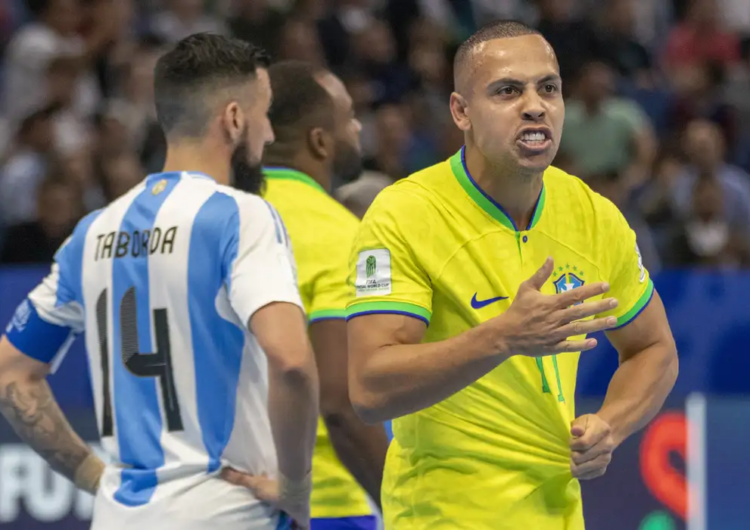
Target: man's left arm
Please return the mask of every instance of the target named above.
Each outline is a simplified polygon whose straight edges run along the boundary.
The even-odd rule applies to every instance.
[[[609,425],[614,444],[618,446],[626,439],[649,423],[660,410],[674,385],[678,374],[678,359],[676,347],[662,302],[657,292],[654,292],[652,299],[641,314],[625,327],[607,332],[608,338],[618,352],[620,364],[611,381],[603,404],[597,415]]]
[[[604,232],[609,237],[603,238],[601,253],[606,256],[602,265],[608,273],[612,296],[618,299],[620,305],[610,313],[618,318],[618,326],[606,332],[609,340],[618,352],[620,364],[611,381],[603,405],[597,413],[585,415],[575,419],[571,426],[571,470],[574,477],[581,479],[595,478],[604,474],[613,452],[625,439],[649,423],[660,410],[675,383],[678,372],[678,358],[675,344],[663,304],[643,264],[634,234],[621,214],[611,203],[607,202],[602,207]],[[612,241],[619,243],[613,246]]]

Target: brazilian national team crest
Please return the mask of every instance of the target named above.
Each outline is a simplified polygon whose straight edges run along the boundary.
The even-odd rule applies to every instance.
[[[572,267],[569,265],[565,265],[557,268],[555,271],[559,276],[553,283],[555,286],[557,295],[558,294],[583,286],[586,282],[582,279],[583,273],[578,267]]]

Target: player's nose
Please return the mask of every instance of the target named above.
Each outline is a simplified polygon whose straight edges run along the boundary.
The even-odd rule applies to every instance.
[[[523,119],[529,121],[540,121],[545,117],[546,111],[542,100],[537,93],[528,94],[527,92],[522,109]]]

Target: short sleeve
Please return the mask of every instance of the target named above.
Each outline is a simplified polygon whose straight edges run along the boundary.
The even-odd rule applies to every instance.
[[[603,263],[603,280],[610,283],[610,291],[606,296],[618,299],[618,305],[615,309],[599,316],[617,316],[617,327],[623,327],[635,319],[649,303],[653,295],[654,287],[648,271],[644,266],[640,251],[637,244],[635,232],[631,229],[624,217],[612,203],[606,201],[603,221],[600,226],[605,227],[600,236],[600,248],[604,256]]]
[[[19,306],[5,330],[7,338],[11,344],[24,354],[45,363],[52,363],[54,370],[65,355],[77,334],[84,330],[84,316],[80,293],[80,269],[76,270],[75,264],[81,260],[79,254],[83,250],[72,236],[58,250],[50,272]]]
[[[280,216],[266,201],[254,196],[237,198],[238,210],[232,217],[228,231],[222,266],[225,284],[228,290],[230,304],[243,323],[247,323],[256,311],[273,302],[288,302],[303,308],[297,286],[296,267],[288,235]]]
[[[347,319],[369,314],[403,314],[417,318],[429,324],[432,307],[432,291],[431,280],[420,261],[415,245],[421,234],[419,227],[427,221],[423,214],[424,206],[420,198],[409,193],[390,188],[381,193],[365,215],[354,242],[349,262],[350,300],[347,309]]]

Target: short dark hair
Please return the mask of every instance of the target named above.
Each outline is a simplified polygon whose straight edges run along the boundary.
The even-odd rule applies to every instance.
[[[483,26],[462,43],[457,50],[454,59],[454,78],[457,78],[460,67],[468,58],[475,47],[481,43],[496,39],[509,38],[531,35],[541,35],[539,31],[522,22],[514,20],[497,20]]]
[[[178,42],[173,49],[160,57],[154,70],[154,93],[157,119],[166,135],[175,134],[191,137],[201,137],[210,118],[205,99],[212,91],[237,85],[255,77],[259,68],[267,68],[271,61],[264,50],[244,41],[207,33],[199,33],[187,37]]]
[[[269,116],[275,137],[275,144],[283,145],[303,140],[308,131],[313,127],[334,128],[334,103],[329,93],[318,81],[315,77],[327,73],[325,69],[303,61],[289,60],[274,64],[269,70],[269,74],[273,95],[273,102]]]

